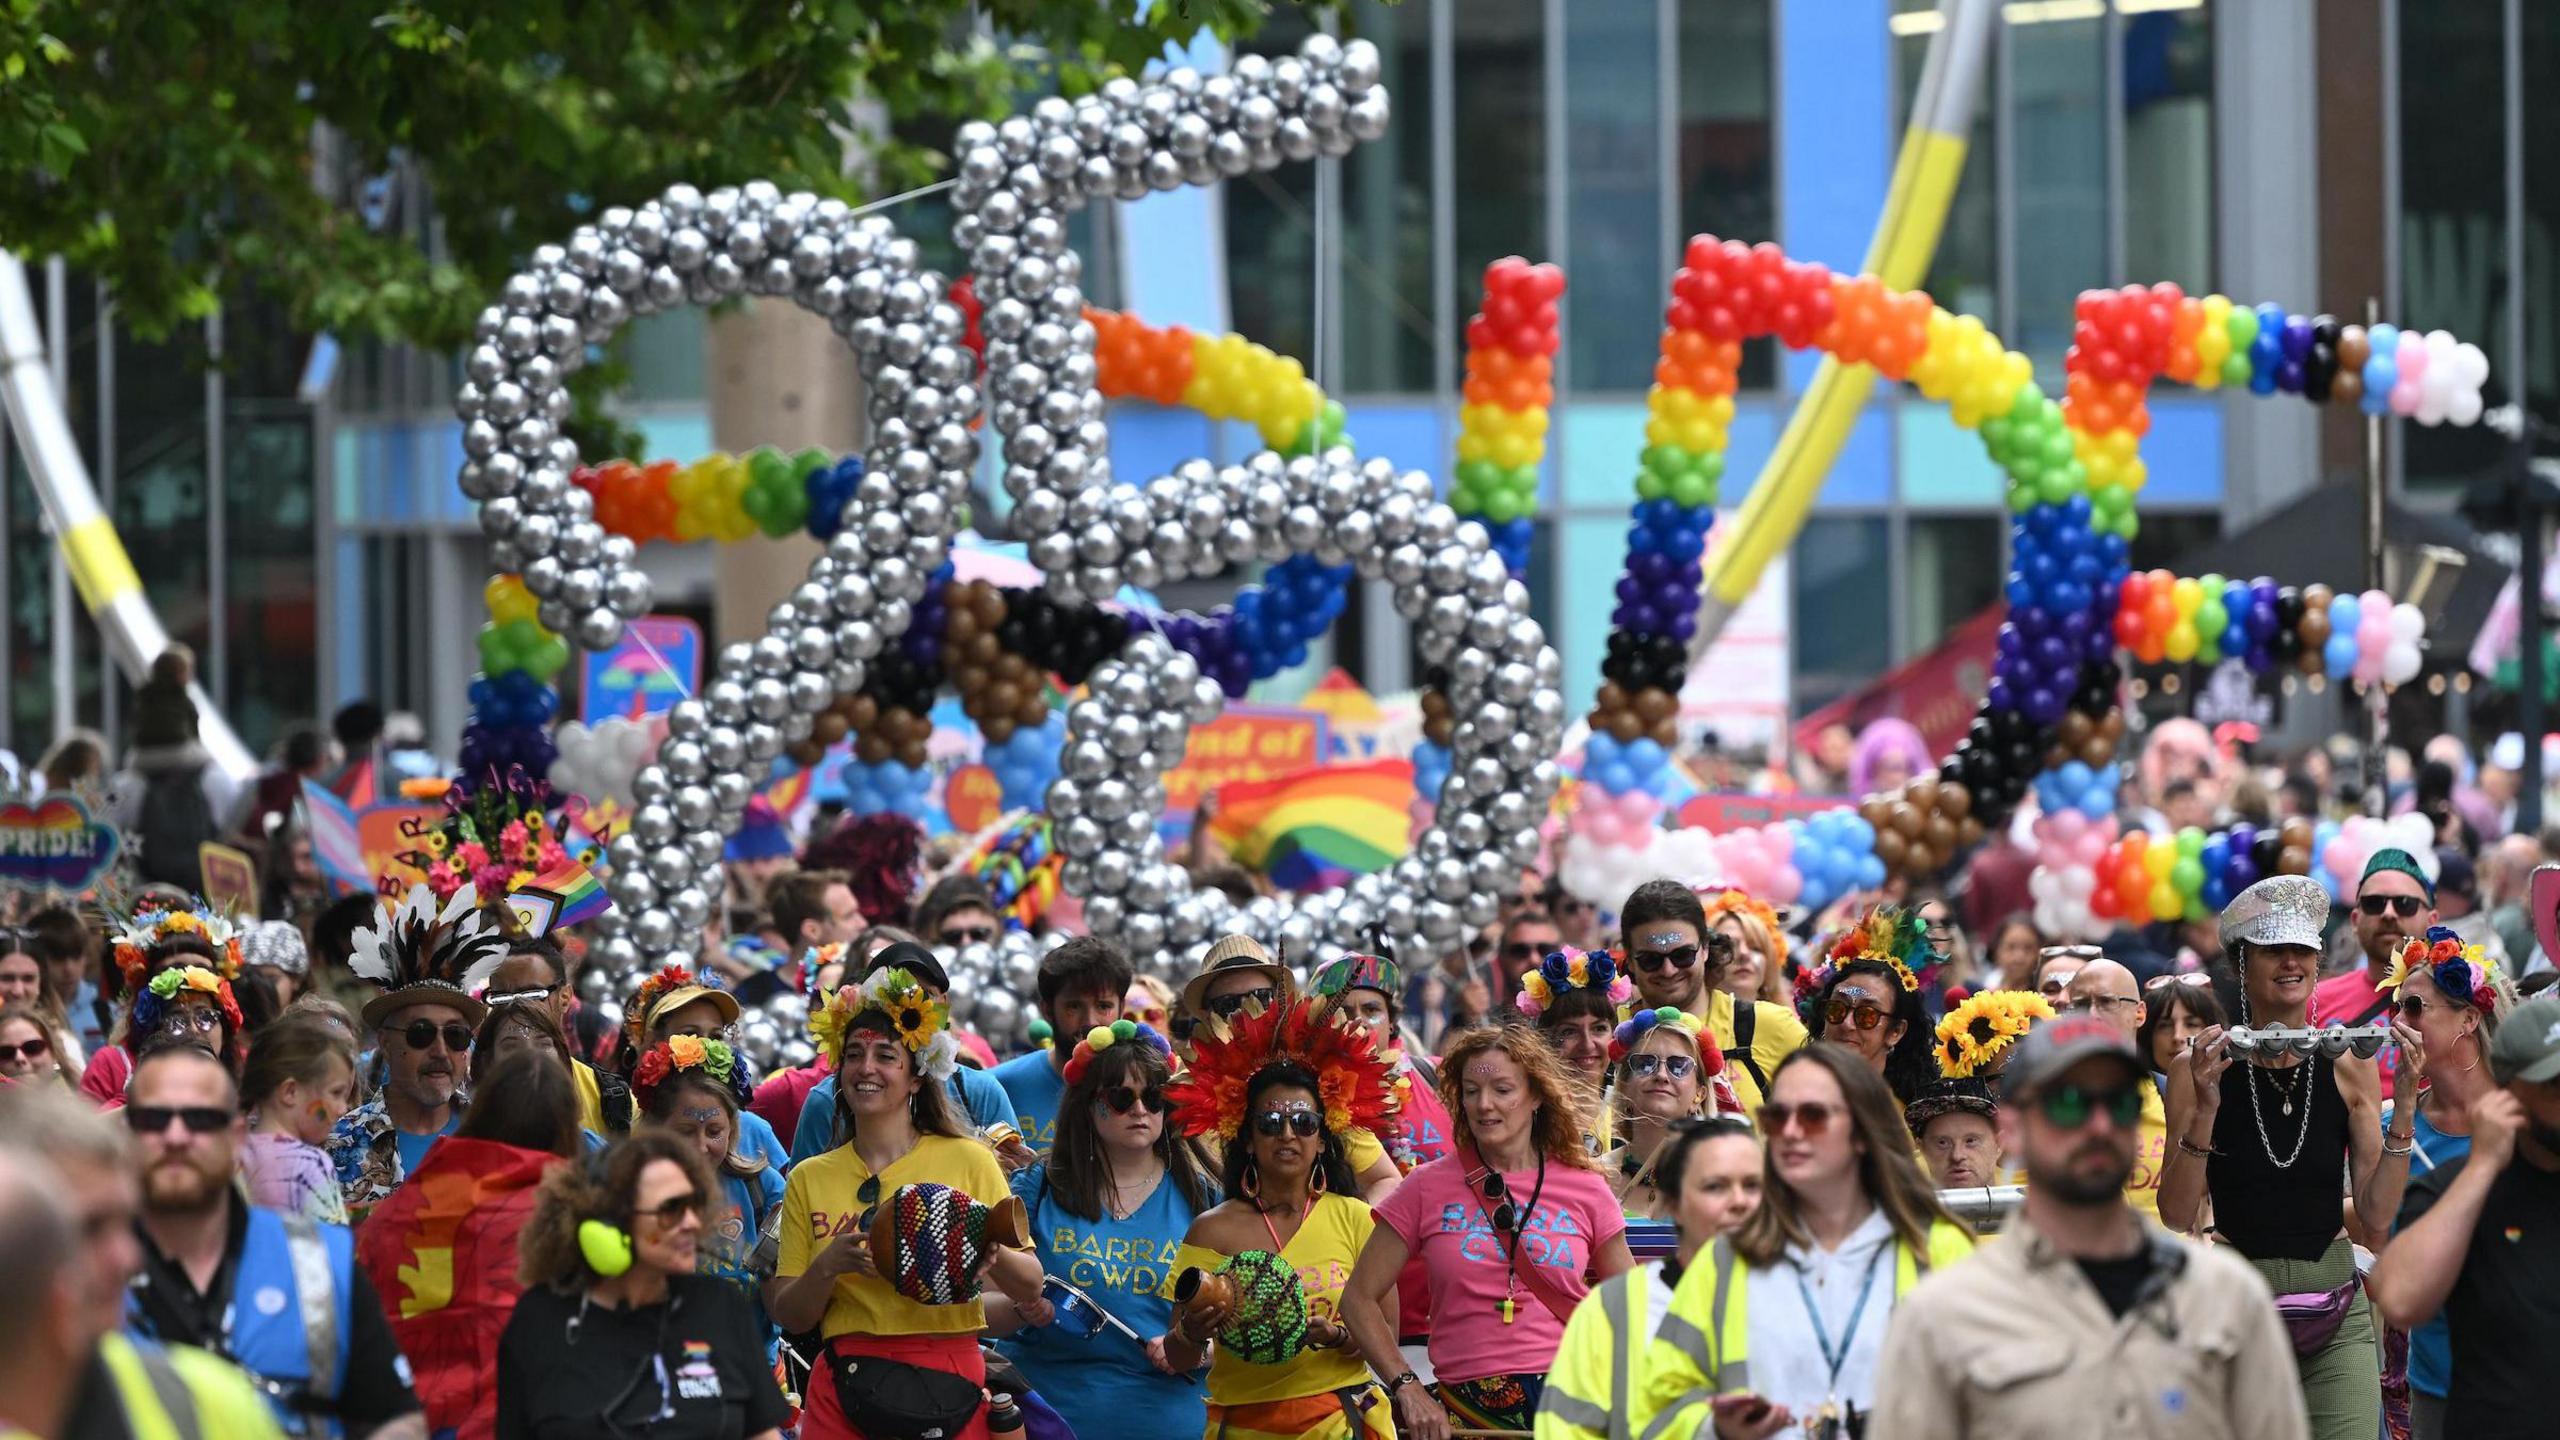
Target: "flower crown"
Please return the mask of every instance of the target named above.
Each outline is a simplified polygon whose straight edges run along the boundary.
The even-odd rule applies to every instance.
[[[243,1029],[243,1018],[228,980],[197,964],[165,969],[136,994],[127,1029],[132,1044],[158,1030],[182,992],[209,996],[221,1011],[235,1036]]]
[[[2037,1020],[2054,1018],[2055,1013],[2050,1004],[2036,992],[1993,990],[1971,996],[1940,1020],[1935,1032],[1937,1058],[1942,1077],[1953,1079],[1972,1078],[2030,1029]]]
[[[645,1045],[648,1018],[657,1002],[666,995],[685,987],[721,988],[714,978],[699,974],[688,965],[667,965],[644,980],[626,1007],[624,1027],[631,1044],[636,1050]]]
[[[845,960],[847,947],[843,942],[812,947],[802,953],[800,979],[804,999],[813,1007],[824,1003],[825,998],[819,989],[818,978],[820,972],[828,966]]]
[[[1853,959],[1880,962],[1892,971],[1906,991],[1918,991],[1920,982],[1905,958],[1926,945],[1926,926],[1915,914],[1882,904],[1869,910],[1856,925],[1843,932],[1830,945],[1827,956],[1831,969],[1837,970]]]
[[[735,1092],[739,1071],[735,1052],[721,1040],[677,1035],[651,1048],[635,1069],[631,1083],[632,1100],[645,1112],[660,1085],[679,1071],[697,1070],[724,1090]]]
[[[1697,1045],[1702,1066],[1702,1080],[1723,1071],[1724,1059],[1721,1048],[1700,1039],[1706,1027],[1704,1020],[1677,1007],[1665,1006],[1651,1009],[1639,1009],[1617,1026],[1611,1041],[1611,1059],[1621,1060],[1633,1052],[1639,1043],[1657,1027],[1668,1026],[1686,1032]]]
[[[1292,1062],[1315,1074],[1327,1128],[1338,1137],[1363,1127],[1387,1140],[1397,1129],[1395,1118],[1409,1086],[1401,1070],[1402,1053],[1327,1001],[1303,997],[1289,1005],[1261,1008],[1250,1005],[1231,1025],[1195,1032],[1191,1065],[1165,1089],[1178,1127],[1185,1136],[1215,1135],[1232,1143],[1241,1131],[1252,1078],[1272,1064]]]
[[[2405,981],[2424,967],[2438,988],[2449,999],[2482,1012],[2494,1013],[2498,997],[2495,985],[2499,971],[2478,944],[2466,944],[2454,930],[2436,925],[2398,951],[2377,988],[2396,994]]]
[[[1565,949],[1549,953],[1537,968],[1523,976],[1521,992],[1514,999],[1515,1008],[1535,1020],[1565,992],[1580,989],[1602,990],[1613,1011],[1631,1001],[1635,993],[1631,979],[1620,970],[1611,952]]]
[[[1769,950],[1767,961],[1770,968],[1783,971],[1790,950],[1782,920],[1774,908],[1739,889],[1727,889],[1703,899],[1708,929],[1713,929],[1716,921],[1728,915],[1740,915],[1753,919],[1768,938]]]
[[[958,1045],[949,1032],[949,1005],[904,968],[893,966],[875,971],[858,983],[841,986],[809,1017],[809,1036],[830,1068],[839,1065],[846,1037],[859,1017],[875,1011],[888,1018],[893,1036],[916,1057],[924,1073],[935,1080],[947,1079],[957,1068]]]
[[[183,908],[158,899],[147,899],[126,919],[113,941],[114,956],[128,988],[139,986],[152,948],[178,935],[195,935],[206,941],[214,951],[220,976],[225,979],[237,976],[244,962],[243,936],[229,918],[201,901]]]
[[[494,901],[543,874],[565,869],[570,859],[544,814],[551,801],[550,786],[517,767],[510,767],[502,777],[492,772],[487,781],[467,790],[458,784],[445,791],[447,812],[440,822],[417,837],[417,848],[397,857],[420,871],[439,900],[446,900],[467,884]]]
[[[1108,1025],[1093,1027],[1079,1042],[1063,1068],[1063,1078],[1068,1087],[1077,1084],[1097,1055],[1117,1044],[1137,1041],[1171,1058],[1171,1044],[1151,1026],[1124,1017]]]

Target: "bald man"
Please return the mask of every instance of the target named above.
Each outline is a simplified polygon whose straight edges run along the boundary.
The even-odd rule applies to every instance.
[[[2090,1012],[2121,1028],[2139,1047],[2139,1033],[2146,1017],[2146,1005],[2134,975],[2120,963],[2106,959],[2090,959],[2081,964],[2069,981],[2064,1010]],[[2156,1083],[2150,1073],[2150,1056],[2141,1056],[2145,1073],[2138,1083],[2143,1100],[2134,1166],[2124,1189],[2126,1202],[2155,1222],[2158,1217],[2158,1190],[2166,1159],[2168,1139],[2164,1105]]]

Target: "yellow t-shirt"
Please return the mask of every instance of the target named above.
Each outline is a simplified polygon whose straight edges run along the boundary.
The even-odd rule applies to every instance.
[[[873,1175],[850,1143],[800,1163],[786,1181],[777,1275],[788,1280],[806,1272],[815,1256],[840,1232],[856,1225],[862,1212],[861,1187]],[[820,1329],[825,1338],[852,1333],[887,1336],[970,1333],[984,1327],[983,1306],[977,1302],[936,1306],[910,1301],[877,1277],[848,1274],[836,1279]],[[1010,1195],[1009,1185],[991,1150],[977,1140],[927,1135],[881,1174],[875,1205],[904,1184],[940,1183],[989,1205]]]
[[[1790,1010],[1772,1003],[1753,1001],[1756,1015],[1750,1055],[1764,1075],[1773,1076],[1780,1061],[1806,1043],[1809,1035],[1799,1018]],[[1730,1049],[1734,1044],[1735,999],[1729,993],[1710,985],[1704,989],[1704,1004],[1692,1003],[1690,1012],[1704,1019],[1719,1048]],[[1728,1061],[1726,1072],[1746,1116],[1756,1116],[1764,1098],[1758,1083],[1743,1065]]]
[[[1291,1238],[1279,1257],[1296,1267],[1311,1318],[1336,1319],[1351,1270],[1376,1224],[1372,1207],[1361,1201],[1329,1193],[1320,1196],[1305,1222]],[[1368,1370],[1354,1348],[1305,1352],[1288,1364],[1274,1366],[1251,1363],[1220,1345],[1215,1351],[1207,1381],[1210,1403],[1233,1406],[1296,1398],[1368,1383]],[[1176,1273],[1187,1267],[1216,1270],[1229,1257],[1187,1242],[1176,1253]]]
[[[2147,1218],[2157,1221],[2158,1193],[2169,1143],[2163,1102],[2155,1083],[2146,1075],[2140,1082],[2142,1101],[2135,1164],[2124,1190],[2124,1199]]]
[[[578,1094],[582,1127],[592,1134],[602,1136],[608,1134],[601,1105],[601,1093],[596,1074],[592,1067],[583,1061],[573,1061],[571,1065],[574,1085]]]

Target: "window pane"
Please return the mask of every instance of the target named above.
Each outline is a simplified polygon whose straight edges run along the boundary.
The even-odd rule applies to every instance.
[[[615,341],[628,366],[629,376],[620,398],[626,402],[640,405],[706,401],[707,395],[705,328],[708,313],[702,306],[686,304],[628,321]]]
[[[1342,372],[1336,387],[1346,393],[1428,393],[1434,388],[1435,330],[1432,252],[1429,5],[1407,4],[1392,8],[1362,7],[1349,14],[1349,32],[1377,44],[1395,115],[1384,138],[1358,146],[1343,162],[1339,280]],[[1462,297],[1469,287],[1463,274],[1457,286]]]
[[[1996,52],[1986,69],[1960,176],[1936,254],[1923,288],[1945,309],[1982,318],[1996,333],[2001,333],[1997,305],[1998,230],[1995,212],[1995,118],[1999,73]],[[1898,145],[1934,30],[1915,27],[1908,33],[1898,33],[1895,41],[1898,94],[1894,111],[1895,141]],[[1937,0],[1894,0],[1897,13],[1935,12]]]
[[[2505,343],[2509,273],[2505,241],[2505,134],[2501,7],[2493,3],[2404,2],[2400,4],[2402,165],[2402,325],[2415,329],[2442,328],[2481,345],[2492,361],[2483,401],[2493,407],[2513,399]],[[2412,485],[2458,485],[2505,461],[2506,443],[2486,428],[2402,426],[2407,478]],[[2528,124],[2532,120],[2534,86],[2527,86]],[[2551,146],[2527,144],[2527,165],[2534,152]]]
[[[1677,164],[1680,236],[1707,234],[1754,243],[1775,239],[1771,20],[1766,0],[1719,0],[1678,6],[1679,103]],[[1775,340],[1763,338],[1745,345],[1739,381],[1744,388],[1767,388],[1775,383]],[[1668,269],[1679,257],[1665,257],[1666,274],[1656,279],[1651,314],[1661,310],[1668,292]]]
[[[2123,16],[2124,190],[2125,211],[2121,218],[2127,282],[2175,281],[2190,294],[2206,294],[2213,286],[2213,29],[2210,9],[2201,3],[2195,8]]]
[[[1464,326],[1481,297],[1481,277],[1490,261],[1515,253],[1537,261],[1547,258],[1544,221],[1546,148],[1540,0],[1467,0],[1453,5],[1454,223],[1455,276],[1459,300],[1452,315],[1441,317],[1464,354]],[[1577,257],[1568,293],[1579,288],[1585,276]],[[1647,313],[1660,314],[1661,302],[1652,301]]]
[[[1658,323],[1644,318],[1661,314],[1666,277],[1662,241],[1656,12],[1652,0],[1577,0],[1566,8],[1567,198],[1571,220],[1565,340],[1571,355],[1570,381],[1576,390],[1642,391],[1651,381]]]
[[[301,407],[287,402],[243,402],[228,407],[225,435],[226,615],[229,718],[252,751],[263,752],[289,727],[316,714],[316,586],[312,428]]]
[[[1890,628],[1879,621],[1890,571],[1886,520],[1880,516],[1815,516],[1806,522],[1790,557],[1794,590],[1794,700],[1798,715],[1814,710],[1882,673],[1889,663]]]
[[[146,343],[119,332],[115,356],[115,476],[111,509],[155,610],[173,638],[196,649],[200,677],[206,680],[209,648],[205,384],[196,359],[201,347]]]
[[[2108,283],[2107,249],[2104,19],[2093,18],[2009,24],[2013,68],[2015,215],[2011,217],[2015,247],[2017,312],[2004,332],[2013,345],[2034,360],[2048,390],[2059,392],[2062,356],[2072,337],[2075,299],[2081,291]],[[1992,158],[1987,149],[1967,162],[1988,169]]]
[[[1231,322],[1238,333],[1303,362],[1314,375],[1318,359],[1313,353],[1314,163],[1284,163],[1274,170],[1246,175],[1223,185]],[[1276,12],[1245,49],[1270,56],[1293,53],[1310,29],[1304,17],[1294,10]]]
[[[1997,515],[1914,516],[1908,525],[1909,547],[1905,579],[1908,653],[1919,656],[1940,644],[1951,631],[2000,598],[2004,581],[2005,522]]]

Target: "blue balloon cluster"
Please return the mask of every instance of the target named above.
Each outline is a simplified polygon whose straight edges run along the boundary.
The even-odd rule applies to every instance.
[[[1064,713],[1053,711],[1039,728],[1016,728],[1004,743],[984,746],[983,761],[998,780],[1004,809],[1038,809],[1043,805],[1046,789],[1059,776],[1059,758],[1066,727]]]
[[[2093,768],[2077,759],[2041,773],[2033,783],[2040,809],[2049,816],[2073,809],[2092,819],[2102,819],[2116,813],[2122,768],[2115,763]]]
[[[2247,353],[2252,369],[2249,387],[2252,393],[2261,397],[2275,394],[2279,387],[2279,372],[2286,362],[2285,332],[2288,318],[2281,306],[2265,302],[2254,309],[2260,325]]]
[[[1688,640],[1694,632],[1700,574],[1699,560],[1714,517],[1711,506],[1684,507],[1669,498],[1639,500],[1632,508],[1625,567],[1615,589],[1617,601],[1611,624],[1615,631]]]
[[[1417,795],[1425,801],[1436,805],[1442,788],[1452,768],[1450,752],[1446,746],[1425,740],[1417,743],[1411,755]]]
[[[2017,517],[2013,530],[2015,552],[2007,589],[2010,617],[1999,632],[1993,677],[1985,701],[1993,711],[2018,711],[2040,728],[2059,724],[2078,687],[2082,663],[2110,660],[2117,645],[2113,625],[2120,584],[2129,564],[2124,537],[2092,528],[2092,504],[2086,495],[2075,495],[2062,505],[2039,505]]]
[[[2221,600],[2226,621],[2218,643],[2222,657],[2242,657],[2252,673],[2263,673],[2275,663],[2275,647],[2283,626],[2278,605],[2281,588],[2270,578],[2260,577],[2252,581],[2228,580],[2223,587]]]
[[[808,475],[805,482],[807,499],[807,531],[820,542],[830,539],[842,529],[844,515],[865,472],[860,455],[848,455]]]
[[[1792,862],[1803,881],[1796,904],[1816,913],[1850,890],[1879,887],[1885,880],[1883,861],[1874,853],[1875,830],[1856,810],[1846,807],[1787,822],[1792,835]]]
[[[2371,352],[2362,370],[2363,390],[2358,402],[2361,412],[2369,416],[2381,416],[2390,413],[2390,396],[2399,379],[2396,358],[2400,335],[2398,328],[2390,323],[2379,323],[2369,328],[2367,334]]]
[[[1348,566],[1326,566],[1303,554],[1273,565],[1265,574],[1260,588],[1239,593],[1229,618],[1229,635],[1254,679],[1264,679],[1306,661],[1308,643],[1325,632],[1344,610],[1353,569]]]
[[[2323,659],[2326,675],[2332,680],[2345,680],[2353,670],[2359,654],[2358,630],[2362,617],[2362,601],[2356,593],[2340,593],[2333,598],[2329,608],[2330,634],[2324,645]]]
[[[527,671],[512,671],[493,677],[478,675],[469,684],[468,697],[476,718],[483,726],[511,728],[547,726],[558,712],[559,694]]]
[[[2254,852],[2261,834],[2253,826],[2240,822],[2227,831],[2208,834],[2199,856],[2203,874],[2199,898],[2204,909],[2218,911],[2230,903],[2232,898],[2264,876]],[[2335,883],[2323,877],[2325,883],[2333,887]],[[2324,868],[2314,865],[2315,874]]]
[[[1485,527],[1494,549],[1503,559],[1510,573],[1516,578],[1526,578],[1534,523],[1525,517],[1498,522],[1476,517]]]
[[[893,760],[873,764],[850,760],[843,766],[842,777],[848,811],[853,814],[900,813],[924,823],[930,816],[931,771],[923,767],[911,767]]]
[[[1620,795],[1638,791],[1666,799],[1674,778],[1672,756],[1663,746],[1648,737],[1622,743],[1604,731],[1594,730],[1586,746],[1583,779],[1596,784],[1609,795]]]

